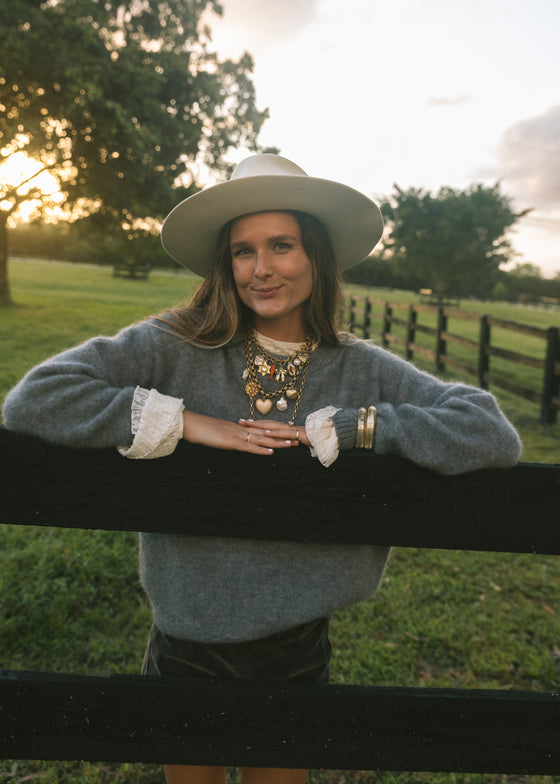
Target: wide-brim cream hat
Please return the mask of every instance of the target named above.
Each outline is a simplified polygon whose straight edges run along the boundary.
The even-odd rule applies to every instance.
[[[360,192],[338,182],[308,176],[300,167],[284,157],[269,153],[250,156],[236,166],[230,180],[207,188],[182,201],[169,213],[162,226],[161,237],[163,246],[169,255],[186,268],[204,277],[211,269],[221,228],[229,221],[246,214],[267,211],[294,210],[308,213],[323,223],[329,234],[339,269],[344,270],[363,260],[373,249],[382,236],[383,220],[378,204]]]

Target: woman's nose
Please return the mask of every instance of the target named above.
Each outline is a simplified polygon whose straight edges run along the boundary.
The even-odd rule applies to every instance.
[[[255,276],[259,278],[269,277],[272,273],[272,266],[270,257],[268,253],[264,252],[258,252],[256,256],[254,272]]]

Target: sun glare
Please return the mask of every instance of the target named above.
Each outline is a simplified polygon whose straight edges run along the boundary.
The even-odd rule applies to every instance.
[[[0,166],[0,192],[4,197],[3,201],[0,196],[0,209],[9,210],[12,206],[12,202],[9,198],[9,190],[16,189],[18,196],[24,196],[33,189],[39,189],[44,196],[49,196],[55,203],[62,198],[57,180],[47,171],[41,171],[43,167],[40,162],[30,157],[23,151],[12,153]],[[25,221],[35,209],[37,200],[32,198],[28,201],[21,203],[19,207],[19,213]]]
[[[17,188],[23,195],[32,188],[39,188],[44,193],[48,195],[58,190],[58,184],[55,178],[47,171],[41,171],[43,165],[38,161],[29,157],[26,153],[21,151],[11,154],[7,160],[0,165],[0,184]]]

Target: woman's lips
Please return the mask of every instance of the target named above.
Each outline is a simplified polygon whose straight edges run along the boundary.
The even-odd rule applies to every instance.
[[[253,289],[253,292],[260,298],[267,299],[272,297],[276,295],[279,290],[280,290],[281,286],[269,288],[263,289]]]

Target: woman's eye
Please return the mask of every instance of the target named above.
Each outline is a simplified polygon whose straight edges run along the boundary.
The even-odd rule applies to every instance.
[[[232,253],[232,256],[235,258],[246,256],[252,253],[252,249],[248,247],[242,247],[244,248],[239,248],[235,249]]]

